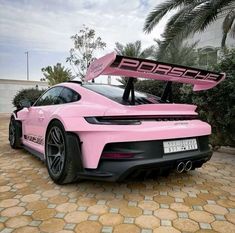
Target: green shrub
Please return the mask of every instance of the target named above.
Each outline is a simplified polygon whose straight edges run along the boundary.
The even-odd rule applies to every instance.
[[[20,101],[26,99],[30,101],[32,103],[34,103],[45,90],[39,90],[35,88],[31,88],[27,89],[23,89],[21,90],[17,93],[12,101],[12,104],[17,108],[21,107],[19,105]]]
[[[226,145],[235,146],[235,49],[226,54],[220,62],[212,67],[212,70],[219,72],[226,72],[226,79],[217,86],[209,90],[197,92],[193,92],[191,85],[182,85],[174,83],[172,87],[173,87],[173,98],[174,102],[183,103],[194,104],[198,106],[197,110],[201,119],[209,123],[212,127],[212,136],[210,137],[210,141],[213,146],[222,145]],[[164,87],[163,82],[158,82],[154,80],[145,80],[143,81],[138,81],[135,86],[137,90],[142,91],[159,96],[162,94]]]
[[[226,145],[235,146],[235,50],[233,50],[223,58],[221,62],[214,66],[214,70],[218,72],[226,72],[226,79],[217,86],[207,91],[197,92],[199,93],[192,94],[192,102],[199,106],[198,110],[201,117],[203,119],[210,123],[212,127],[212,133],[211,141],[212,145]]]

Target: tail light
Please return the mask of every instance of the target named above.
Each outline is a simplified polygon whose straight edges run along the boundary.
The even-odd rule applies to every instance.
[[[119,118],[103,117],[85,117],[85,119],[88,123],[93,124],[111,125],[140,125],[141,123],[142,122],[136,119],[125,119]]]

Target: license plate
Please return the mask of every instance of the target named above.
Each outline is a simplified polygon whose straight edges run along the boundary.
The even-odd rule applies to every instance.
[[[164,153],[166,154],[185,151],[190,151],[198,149],[197,141],[194,137],[193,139],[175,140],[167,141],[163,141],[163,143]]]

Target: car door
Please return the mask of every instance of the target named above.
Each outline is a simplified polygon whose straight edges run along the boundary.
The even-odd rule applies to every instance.
[[[25,121],[24,128],[24,140],[25,140],[24,144],[26,144],[35,149],[40,150],[40,152],[43,152],[44,138],[46,127],[47,126],[50,115],[54,112],[56,107],[61,103],[58,98],[63,88],[63,87],[58,86],[60,87],[54,87],[45,92],[35,103],[33,106],[28,109],[28,112],[27,117]]]

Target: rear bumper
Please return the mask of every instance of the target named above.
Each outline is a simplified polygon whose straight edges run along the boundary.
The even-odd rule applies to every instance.
[[[151,173],[155,174],[164,173],[164,171],[169,170],[175,169],[178,163],[187,161],[191,159],[194,168],[201,167],[203,163],[207,162],[212,157],[212,152],[208,145],[208,136],[203,136],[197,138],[199,149],[192,151],[179,152],[170,154],[163,154],[163,144],[162,140],[139,142],[113,143],[108,146],[103,150],[124,151],[133,151],[138,154],[134,158],[128,159],[101,159],[97,168],[98,169],[85,169],[85,172],[79,174],[79,177],[83,178],[87,178],[99,180],[114,181],[121,181],[133,177],[138,176],[140,173],[142,177],[147,174],[151,176]]]

